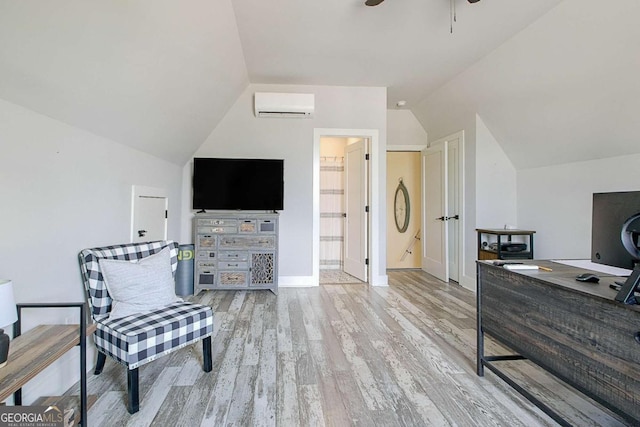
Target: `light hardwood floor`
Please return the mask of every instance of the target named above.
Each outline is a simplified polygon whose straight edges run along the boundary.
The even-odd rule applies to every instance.
[[[554,426],[553,421],[526,401],[490,372],[480,379],[475,373],[475,295],[459,286],[445,284],[419,271],[389,271],[390,287],[370,287],[366,285],[323,285],[317,288],[281,288],[277,297],[269,291],[222,291],[202,293],[193,300],[212,306],[215,312],[213,346],[213,373],[203,373],[201,344],[190,346],[140,368],[141,410],[132,417],[125,409],[126,377],[124,368],[108,359],[103,374],[89,377],[89,392],[99,396],[88,416],[89,426],[252,426]],[[580,426],[624,426],[620,420],[564,386],[528,362],[506,362],[512,375],[530,387],[541,398],[564,414],[572,424]],[[507,351],[489,341],[487,353],[496,354]]]

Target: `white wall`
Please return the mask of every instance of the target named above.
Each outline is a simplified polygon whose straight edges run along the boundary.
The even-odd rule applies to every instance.
[[[597,0],[564,0],[536,21],[441,87],[429,100],[438,99],[436,114],[448,118],[459,117],[460,109],[479,114],[517,169],[531,168],[611,157],[640,152],[637,136],[640,132],[640,121],[636,118],[640,107],[640,88],[637,77],[640,66],[640,26],[636,24],[640,11],[640,3],[636,0],[618,0],[610,3]],[[431,137],[436,136],[430,122],[428,127],[419,108],[413,111]]]
[[[413,147],[425,147],[428,142],[428,137],[427,133],[415,116],[411,110],[387,109],[387,150],[407,149]]]
[[[479,116],[476,116],[476,198],[478,202],[476,206],[476,223],[478,228],[502,228],[506,225],[517,226],[517,199],[516,170],[490,131]]]
[[[166,188],[169,195],[169,238],[178,239],[180,223],[180,196],[181,168],[175,165],[33,112],[0,99],[0,199],[2,205],[0,227],[0,277],[13,280],[17,302],[84,302],[85,296],[77,260],[80,249],[111,244],[127,243],[130,237],[131,185]],[[79,378],[77,351],[72,350],[64,359],[29,383],[25,389],[24,399],[28,404],[34,397],[62,393]],[[40,323],[63,323],[74,311],[25,311],[24,330]],[[90,357],[88,366],[94,365]]]
[[[323,128],[350,129],[375,129],[379,131],[379,150],[371,155],[378,157],[378,170],[374,172],[380,189],[380,200],[385,201],[386,163],[385,159],[387,123],[386,88],[278,85],[250,85],[239,98],[216,128],[193,157],[225,157],[280,158],[285,160],[285,177],[284,208],[280,217],[280,249],[279,272],[282,282],[304,281],[312,276],[312,257],[313,193],[312,189],[314,129]],[[255,92],[298,92],[315,94],[315,116],[309,119],[255,118],[253,111],[253,96]],[[183,171],[184,210],[182,234],[182,241],[192,240],[191,180],[192,162],[188,162]],[[385,277],[385,209],[383,201],[379,206],[371,206],[378,218],[377,243],[381,249],[378,258],[378,270],[371,275]]]
[[[535,241],[535,257],[541,259],[590,259],[591,235],[592,195],[597,192],[640,191],[640,154],[632,155],[524,170],[518,171],[518,212],[519,226],[536,230]]]

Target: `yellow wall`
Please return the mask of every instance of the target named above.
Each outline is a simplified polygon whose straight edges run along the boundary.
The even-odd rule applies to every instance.
[[[320,157],[344,157],[344,150],[348,142],[348,138],[330,137],[322,137],[320,141]]]
[[[421,268],[421,246],[419,241],[413,246],[412,253],[407,255],[403,262],[400,259],[420,228],[421,208],[420,195],[421,191],[420,178],[420,152],[387,152],[387,268]],[[400,233],[395,225],[394,208],[394,198],[401,176],[409,194],[410,206],[410,221],[406,232]]]

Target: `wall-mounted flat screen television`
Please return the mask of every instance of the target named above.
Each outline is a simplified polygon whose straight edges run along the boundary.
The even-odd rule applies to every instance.
[[[193,176],[193,209],[200,210],[266,210],[270,211],[283,210],[284,206],[284,160],[278,159],[249,159],[227,158],[195,158]]]
[[[640,221],[634,220],[640,212],[640,191],[627,192],[593,193],[591,262],[598,263],[632,270],[640,261],[633,253],[634,247],[640,247],[640,232],[638,225]]]

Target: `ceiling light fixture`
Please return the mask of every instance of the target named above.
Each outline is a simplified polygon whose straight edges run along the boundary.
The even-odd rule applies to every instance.
[[[450,0],[450,33],[453,34],[453,23],[457,21],[455,3],[456,0]],[[377,6],[385,0],[366,0],[365,3],[366,6]],[[479,2],[481,0],[466,0],[472,4]]]
[[[385,0],[366,0],[365,3],[366,6],[376,6],[383,2]],[[476,3],[480,0],[468,0],[469,3]],[[451,0],[452,2],[453,4],[453,0]]]

